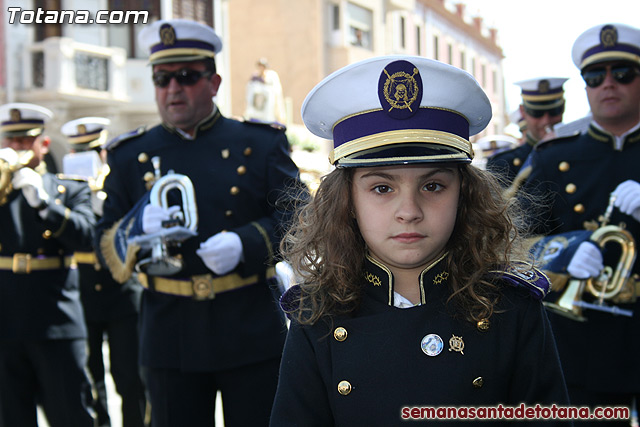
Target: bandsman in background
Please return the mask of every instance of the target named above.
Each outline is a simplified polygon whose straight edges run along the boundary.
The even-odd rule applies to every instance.
[[[565,105],[563,85],[568,78],[548,77],[520,81],[516,83],[521,89],[522,103],[519,108],[521,118],[518,124],[522,132],[524,128],[524,142],[517,147],[494,154],[487,162],[487,169],[503,177],[505,186],[511,184],[517,174],[535,145],[546,137],[548,133],[552,131],[554,125],[562,121]]]
[[[640,393],[640,367],[637,356],[640,352],[640,304],[637,300],[639,268],[633,257],[640,237],[640,116],[640,29],[620,24],[605,24],[590,28],[577,38],[572,49],[572,58],[586,84],[586,93],[591,110],[592,119],[587,131],[537,144],[530,157],[531,167],[520,172],[528,177],[523,187],[527,192],[539,195],[544,202],[541,207],[526,209],[534,214],[531,220],[536,231],[549,236],[549,257],[565,252],[568,262],[561,273],[574,279],[605,278],[599,274],[604,271],[613,276],[608,283],[622,285],[619,292],[613,292],[602,305],[588,290],[577,294],[578,304],[572,304],[565,316],[553,313],[551,317],[572,403],[577,406],[630,405]],[[604,244],[605,240],[585,241],[575,246],[575,253],[568,252],[572,240],[555,234],[597,229],[602,231],[606,223],[624,228],[624,233],[618,229],[613,235],[624,243],[617,245]],[[556,310],[560,303],[558,292],[549,295],[546,300],[553,303]],[[560,290],[560,279],[554,281],[554,289],[564,292],[570,290],[569,284]],[[589,321],[581,322],[571,319],[569,314],[579,315]],[[630,233],[631,241],[621,238]],[[630,425],[628,419],[618,425]],[[617,272],[622,279],[614,282]],[[592,304],[580,312],[584,304]],[[590,240],[600,232],[595,231]]]
[[[97,426],[104,427],[111,426],[107,397],[103,348],[104,339],[108,343],[111,373],[116,389],[122,399],[122,425],[129,427],[143,426],[146,406],[146,400],[139,370],[138,356],[139,334],[138,318],[142,288],[133,277],[121,285],[113,279],[108,269],[101,266],[94,251],[75,252],[75,257],[80,273],[81,300],[84,310],[88,333],[88,366],[94,387],[94,408],[97,418]],[[109,171],[106,161],[106,151],[101,147],[107,140],[110,120],[100,117],[86,117],[66,122],[60,130],[66,137],[70,152],[63,159],[63,169],[66,174],[88,180],[92,193],[92,207],[97,219],[101,217],[105,194],[103,190],[104,180]]]
[[[156,21],[140,33],[141,44],[150,48],[150,61],[157,106],[163,123],[149,129],[142,128],[108,143],[108,163],[111,170],[106,179],[104,213],[99,226],[100,249],[116,280],[126,281],[137,264],[138,277],[144,287],[141,311],[141,360],[151,401],[153,426],[213,426],[217,390],[221,392],[226,426],[268,426],[287,324],[274,299],[276,285],[275,267],[280,236],[289,216],[287,200],[291,187],[301,186],[296,165],[289,156],[289,145],[282,126],[237,121],[224,117],[213,101],[221,84],[221,76],[217,74],[215,57],[223,43],[211,27],[185,20]]]
[[[94,421],[90,411],[91,385],[85,371],[87,335],[79,291],[78,272],[73,263],[73,252],[90,249],[96,221],[91,208],[91,192],[86,182],[72,180],[49,173],[43,160],[48,150],[49,140],[44,133],[45,122],[53,116],[49,110],[33,104],[14,103],[0,106],[2,148],[0,156],[0,426],[34,426],[37,418],[36,403],[41,405],[50,427],[94,427]]]

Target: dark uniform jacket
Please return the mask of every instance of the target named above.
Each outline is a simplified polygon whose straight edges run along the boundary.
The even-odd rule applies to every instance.
[[[75,256],[80,274],[81,301],[85,312],[85,318],[87,322],[108,322],[139,314],[142,288],[134,277],[122,284],[114,280],[108,268],[102,266],[94,250],[90,252],[76,252]],[[96,195],[103,190],[92,187],[94,203],[101,203],[101,199]],[[100,220],[100,215],[96,213],[96,219]],[[98,210],[94,205],[94,211]]]
[[[293,321],[285,346],[278,389],[271,420],[271,426],[382,426],[403,425],[411,419],[403,419],[403,407],[475,406],[488,405],[551,404],[566,405],[568,400],[553,336],[541,302],[533,298],[527,290],[505,285],[498,309],[504,311],[495,314],[486,322],[475,324],[453,316],[453,307],[445,302],[451,293],[447,281],[448,274],[442,261],[422,273],[423,304],[412,308],[397,308],[393,306],[393,288],[391,272],[369,259],[366,266],[366,277],[361,305],[351,316],[338,316],[331,320],[321,320],[312,326],[301,326]],[[441,338],[443,346],[439,354],[430,356],[421,347],[422,339],[432,333]],[[550,420],[544,425],[555,425]]]
[[[47,172],[43,177],[45,189],[51,198],[46,218],[42,219],[36,209],[29,206],[20,191],[13,190],[6,204],[0,207],[0,257],[12,257],[16,254],[30,254],[32,258],[58,258],[62,267],[43,270],[33,268],[29,274],[15,273],[9,268],[0,268],[0,340],[47,339],[65,339],[86,338],[86,332],[79,293],[78,272],[76,268],[64,268],[76,250],[85,250],[91,247],[95,221],[90,202],[91,192],[86,182],[61,179]]]
[[[123,284],[116,282],[111,275],[108,269],[102,267],[98,261],[94,263],[78,263],[81,279],[81,298],[87,322],[103,322],[121,319],[133,315],[137,315],[139,311],[142,289],[139,283],[132,278]]]
[[[285,322],[266,279],[268,267],[274,265],[280,235],[287,213],[283,206],[276,206],[276,201],[297,181],[298,171],[288,152],[288,144],[283,130],[260,124],[251,124],[225,118],[217,111],[199,125],[195,140],[185,139],[174,130],[160,125],[125,141],[113,144],[107,157],[111,170],[105,181],[106,199],[99,232],[109,228],[122,218],[147,193],[145,175],[154,174],[150,159],[159,155],[163,176],[169,170],[189,176],[194,186],[198,220],[197,236],[188,239],[170,253],[182,255],[185,268],[171,278],[188,278],[196,275],[215,274],[206,267],[196,252],[201,242],[224,230],[236,232],[242,240],[244,261],[225,277],[255,281],[253,285],[218,294],[215,298],[202,301],[153,291],[144,291],[141,312],[141,357],[143,365],[160,368],[175,368],[187,371],[210,371],[231,368],[274,358],[280,357],[286,333]]]
[[[499,152],[494,154],[487,160],[486,169],[502,177],[507,181],[503,184],[511,184],[518,173],[537,142],[528,134],[526,134],[526,140],[524,143],[517,147]]]
[[[640,133],[638,129],[626,136],[621,149],[615,149],[613,136],[597,128],[592,124],[586,133],[576,135],[539,144],[530,157],[531,167],[524,189],[544,198],[542,204],[528,208],[533,215],[532,221],[538,233],[553,234],[585,229],[585,222],[595,223],[606,211],[610,195],[620,183],[630,179],[640,182]],[[549,314],[558,342],[558,347],[568,385],[576,385],[599,391],[622,393],[640,392],[640,366],[635,355],[640,354],[640,304],[618,304],[621,308],[634,310],[634,316],[630,318],[586,309],[583,313],[589,321],[582,323],[554,314]],[[622,221],[638,243],[640,236],[640,223],[633,218],[614,209],[609,223],[617,226]],[[547,296],[546,301],[556,301],[559,295],[552,293]],[[635,274],[640,271],[637,261],[632,269]],[[615,264],[608,264],[605,254],[605,265],[611,265],[615,270]]]

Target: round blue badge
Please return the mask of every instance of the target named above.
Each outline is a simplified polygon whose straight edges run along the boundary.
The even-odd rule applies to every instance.
[[[421,348],[423,352],[429,356],[437,356],[442,352],[443,348],[443,341],[439,335],[435,334],[428,334],[422,339],[421,344]]]

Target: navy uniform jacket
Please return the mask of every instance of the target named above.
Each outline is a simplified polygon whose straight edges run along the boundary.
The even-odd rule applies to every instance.
[[[114,280],[109,270],[102,265],[93,250],[92,252],[76,253],[76,258],[80,275],[81,300],[85,313],[86,322],[107,322],[122,319],[139,313],[142,288],[138,282],[133,278],[122,284]],[[102,202],[98,194],[102,192],[101,188],[92,188],[93,193],[94,211],[102,211],[101,207],[94,205]],[[95,212],[96,220],[100,220],[100,214]]]
[[[10,257],[17,253],[27,253],[34,257],[50,257],[69,258],[77,250],[86,250],[91,247],[95,220],[90,201],[91,191],[85,182],[62,179],[46,172],[43,176],[45,188],[51,199],[46,218],[42,219],[36,210],[30,207],[20,191],[13,190],[6,204],[0,207],[0,257]],[[0,269],[0,340],[44,339],[73,339],[87,337],[80,300],[77,268],[73,267],[33,271],[28,274],[15,274],[10,270]]]
[[[640,129],[626,136],[622,149],[615,150],[613,136],[591,125],[587,132],[569,137],[549,141],[537,146],[531,156],[531,170],[524,187],[527,191],[547,198],[540,206],[530,208],[537,233],[552,234],[584,229],[585,222],[595,222],[606,210],[610,195],[620,183],[630,179],[640,182]],[[576,385],[599,391],[622,393],[629,392],[640,393],[640,366],[635,355],[640,354],[640,304],[617,304],[622,308],[635,310],[632,318],[589,310],[583,312],[588,321],[583,323],[570,320],[555,314],[549,314],[558,342],[558,348],[565,372],[568,385]],[[614,209],[609,223],[615,225],[624,222],[628,231],[634,236],[636,243],[640,241],[640,224],[633,217],[620,213],[618,209]],[[558,297],[557,293],[552,293],[545,299],[554,303]],[[637,260],[632,272],[640,272]]]
[[[517,147],[499,152],[494,154],[487,160],[486,169],[504,177],[508,181],[504,184],[509,184],[513,181],[528,157],[536,143],[530,136],[529,134],[526,134],[526,140],[524,143]]]
[[[380,426],[403,425],[409,420],[401,419],[402,407],[427,406],[485,406],[531,404],[536,403],[566,405],[568,400],[553,336],[541,302],[531,297],[528,291],[506,285],[498,309],[505,311],[492,315],[486,330],[463,319],[452,316],[452,306],[445,303],[450,294],[444,260],[422,273],[424,296],[422,305],[406,309],[393,307],[392,274],[368,259],[361,306],[350,316],[337,316],[331,321],[321,320],[312,326],[301,326],[293,321],[285,346],[278,388],[271,419],[271,426]],[[421,349],[421,342],[427,334],[438,334],[444,345],[439,355],[429,356]],[[349,394],[341,394],[337,386],[347,380],[351,387]],[[462,339],[463,347],[449,343],[454,336]],[[335,330],[344,327],[342,335]],[[550,420],[543,425],[555,425]]]
[[[139,313],[142,288],[135,279],[131,279],[122,284],[115,281],[108,269],[104,268],[97,260],[93,263],[84,263],[78,262],[78,269],[80,273],[80,281],[81,299],[87,322],[103,322],[125,318]]]
[[[261,278],[256,284],[216,295],[214,299],[202,301],[150,291],[143,291],[141,314],[141,358],[143,365],[159,368],[174,368],[189,371],[210,371],[231,368],[274,358],[280,357],[286,333],[286,326],[265,276],[267,267],[274,264],[282,226],[287,216],[285,209],[275,203],[289,187],[297,182],[298,170],[288,154],[288,144],[283,130],[260,124],[251,124],[225,118],[217,111],[199,125],[195,140],[184,139],[175,130],[159,125],[136,137],[123,141],[109,151],[108,160],[111,170],[105,181],[106,199],[99,233],[120,220],[146,192],[145,174],[152,174],[151,157],[160,156],[162,176],[170,170],[189,176],[194,186],[199,221],[196,236],[185,240],[172,254],[180,253],[186,266],[174,278],[214,273],[206,267],[196,252],[201,242],[224,230],[236,232],[242,240],[244,261],[230,273],[246,278],[253,276]]]

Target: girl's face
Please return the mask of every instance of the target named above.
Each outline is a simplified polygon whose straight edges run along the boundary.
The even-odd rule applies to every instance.
[[[357,222],[361,233],[373,257],[393,270],[423,268],[442,254],[455,225],[460,187],[460,176],[457,168],[453,167],[417,165],[401,165],[364,168],[356,169],[353,176],[352,194]]]

